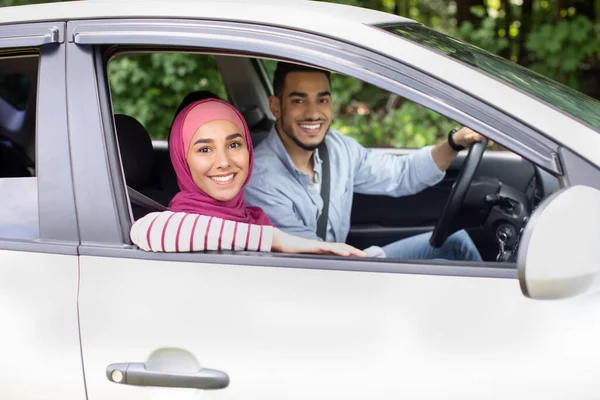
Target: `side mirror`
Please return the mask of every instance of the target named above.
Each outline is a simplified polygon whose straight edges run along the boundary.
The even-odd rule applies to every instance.
[[[594,292],[600,290],[600,191],[587,186],[574,186],[560,190],[544,200],[534,212],[522,235],[517,257],[517,263],[520,285],[524,295],[533,299],[561,299]]]

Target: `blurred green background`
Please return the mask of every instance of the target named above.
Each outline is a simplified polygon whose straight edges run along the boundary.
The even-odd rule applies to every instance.
[[[538,72],[600,100],[600,0],[342,0],[331,1],[398,14],[421,22],[429,27],[461,39]],[[226,95],[212,55],[205,55],[164,53],[135,56],[121,56],[111,62],[109,72],[115,112],[133,115],[143,123],[154,138],[165,138],[173,118],[173,112],[186,94],[195,90],[209,90],[226,99]],[[419,147],[436,142],[443,137],[454,124],[443,116],[370,85],[341,75],[333,75],[332,88],[334,100],[334,127],[357,139],[365,146],[398,147]],[[0,0],[0,6],[40,3],[51,1]],[[272,73],[274,63],[266,62],[266,69]],[[200,79],[197,71],[202,71]]]

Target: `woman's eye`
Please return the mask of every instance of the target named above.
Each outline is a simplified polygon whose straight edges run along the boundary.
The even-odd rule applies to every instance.
[[[238,142],[233,142],[229,144],[229,147],[232,148],[237,148],[242,147],[242,143]]]
[[[209,147],[202,147],[198,149],[198,152],[201,153],[207,153],[211,151]]]

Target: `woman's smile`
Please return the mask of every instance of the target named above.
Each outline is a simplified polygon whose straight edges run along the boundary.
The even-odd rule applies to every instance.
[[[230,173],[232,174],[224,175],[219,175],[209,176],[209,178],[219,184],[227,184],[232,182],[234,177],[238,173]]]

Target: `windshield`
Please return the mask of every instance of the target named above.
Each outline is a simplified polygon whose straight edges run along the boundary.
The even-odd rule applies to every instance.
[[[594,128],[600,131],[600,102],[577,91],[496,55],[421,25],[413,24],[402,24],[391,26],[384,26],[382,29],[444,54],[476,68],[494,77],[520,89],[560,109]]]

